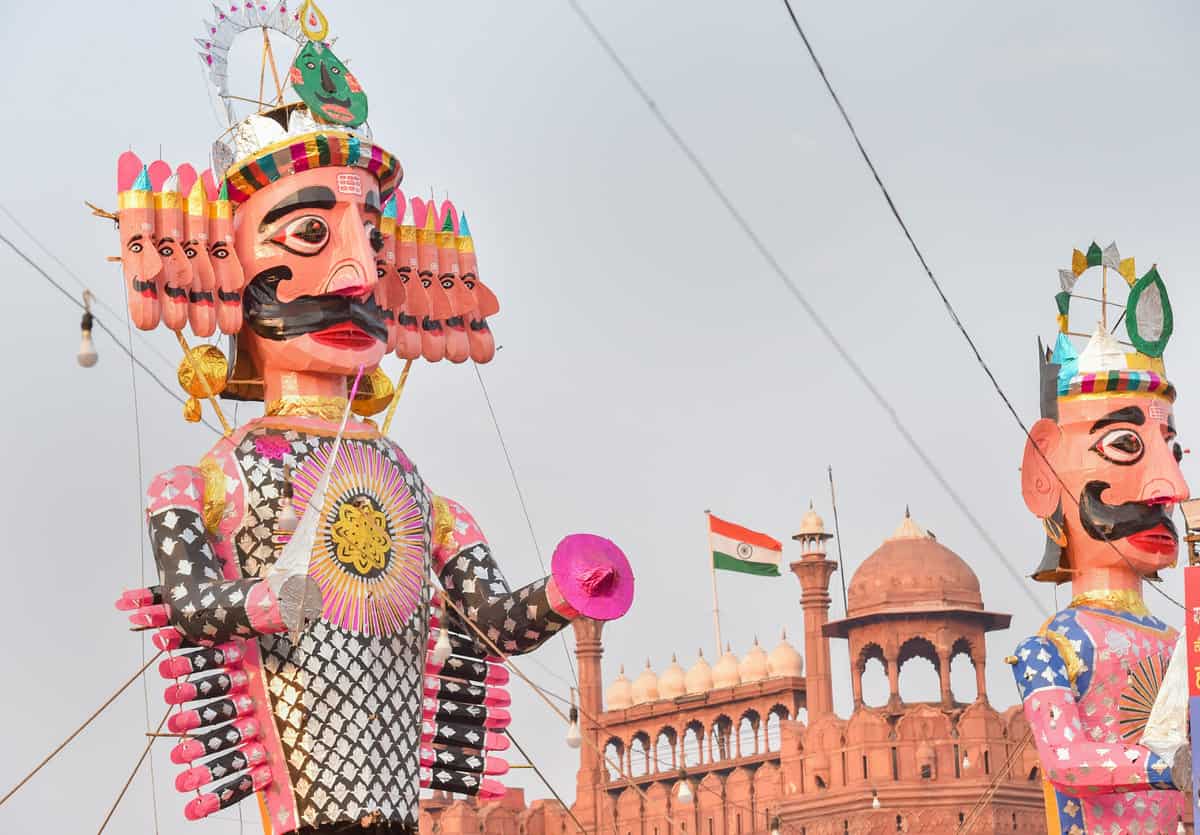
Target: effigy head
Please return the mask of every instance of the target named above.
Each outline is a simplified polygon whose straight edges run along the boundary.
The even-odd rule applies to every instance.
[[[1087,254],[1076,251],[1073,269],[1060,271],[1062,290],[1057,296],[1060,328],[1053,351],[1039,346],[1042,418],[1031,427],[1022,462],[1022,494],[1028,509],[1042,520],[1047,542],[1043,561],[1032,577],[1040,581],[1065,582],[1074,573],[1117,567],[1148,577],[1176,562],[1179,538],[1171,517],[1176,504],[1188,498],[1188,488],[1179,466],[1183,451],[1177,442],[1172,408],[1176,392],[1165,376],[1162,355],[1174,324],[1166,290],[1155,267],[1136,280],[1133,259],[1120,259],[1114,244],[1103,250],[1093,243]],[[1115,270],[1131,286],[1124,321],[1129,343],[1121,343],[1105,325],[1098,326],[1081,353],[1076,353],[1069,326],[1069,306],[1075,281],[1092,266]]]
[[[379,181],[363,170],[346,165],[295,172],[257,191],[240,206],[235,220],[235,250],[248,278],[244,297],[245,343],[259,367],[351,374],[360,366],[374,368],[383,357],[388,336],[383,309],[376,301],[377,277],[376,256],[385,246],[380,230],[381,198]]]
[[[310,111],[326,122],[351,126],[361,125],[366,119],[368,110],[367,98],[356,78],[326,44],[310,41],[300,50],[290,72],[290,78],[294,91],[308,106]]]

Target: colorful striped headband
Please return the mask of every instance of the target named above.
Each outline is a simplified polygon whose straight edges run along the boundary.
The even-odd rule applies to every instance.
[[[360,167],[375,176],[380,185],[382,201],[387,201],[404,175],[396,157],[379,146],[351,134],[321,131],[293,137],[266,147],[251,157],[241,160],[228,169],[226,174],[229,198],[236,204],[241,204],[255,192],[284,177],[300,172],[321,167],[338,166]]]
[[[1096,394],[1144,394],[1161,397],[1173,403],[1177,395],[1175,387],[1159,374],[1153,371],[1137,370],[1111,370],[1091,373],[1076,374],[1068,379],[1059,379],[1058,396],[1063,399]]]

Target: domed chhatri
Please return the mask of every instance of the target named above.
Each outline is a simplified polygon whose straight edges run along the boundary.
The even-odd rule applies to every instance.
[[[660,697],[659,680],[652,668],[649,659],[647,659],[645,668],[639,675],[632,685],[632,702],[636,705],[648,702],[657,701]]]
[[[713,668],[713,683],[715,688],[734,687],[741,683],[738,657],[733,654],[729,645],[727,644],[726,651],[721,657]]]
[[[944,546],[913,520],[907,509],[904,517],[893,535],[882,543],[855,571],[848,588],[848,617],[857,617],[888,612],[960,609],[983,611],[983,605],[978,578],[968,564],[954,552]]]
[[[624,667],[622,666],[617,677],[605,692],[605,701],[607,709],[614,710],[626,709],[633,705],[632,687],[624,672]]]
[[[685,685],[687,694],[694,694],[705,693],[713,688],[713,678],[712,669],[700,650],[698,654],[698,660],[687,672],[685,678]]]
[[[673,653],[670,665],[664,671],[658,680],[659,697],[665,699],[671,699],[680,697],[686,694],[685,670],[678,664],[676,657]]]
[[[816,513],[811,500],[809,508],[802,517],[799,531],[791,538],[800,543],[802,556],[824,555],[827,541],[834,536],[825,531],[823,519]]]
[[[803,675],[803,660],[800,654],[791,644],[788,640],[786,630],[782,630],[781,641],[768,655],[768,670],[771,677],[793,676],[798,677]]]
[[[768,657],[766,652],[759,643],[756,636],[753,645],[739,665],[739,674],[743,683],[750,683],[767,678],[769,674],[768,665]]]

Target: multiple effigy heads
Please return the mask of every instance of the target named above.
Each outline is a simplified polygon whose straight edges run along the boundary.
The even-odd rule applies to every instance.
[[[300,101],[261,111],[233,126],[229,143],[219,141],[213,150],[218,169],[198,173],[187,163],[174,170],[161,160],[145,165],[132,151],[121,155],[118,164],[118,219],[132,322],[144,331],[160,324],[178,332],[187,327],[200,338],[229,333],[234,351],[226,397],[270,400],[280,394],[279,375],[298,371],[353,375],[358,368],[374,369],[388,351],[406,359],[489,362],[496,350],[488,319],[500,309],[496,297],[478,278],[474,245],[466,217],[448,200],[438,205],[396,189],[403,174],[395,157],[373,142],[364,124],[368,102],[360,84],[324,41],[304,40],[289,76]],[[222,16],[204,55],[222,84],[227,41],[250,21]],[[283,29],[294,35],[295,17]]]

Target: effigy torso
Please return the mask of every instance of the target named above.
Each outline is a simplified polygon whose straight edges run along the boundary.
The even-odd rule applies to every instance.
[[[1173,831],[1183,808],[1184,797],[1171,782],[1171,763],[1138,745],[1178,633],[1152,615],[1078,604],[1059,612],[1035,635],[1018,646],[1016,676],[1038,745],[1056,751],[1056,760],[1045,763],[1047,805],[1056,810],[1062,835],[1101,833],[1153,833]]]
[[[418,783],[417,744],[421,721],[421,680],[428,629],[427,601],[422,599],[432,529],[431,496],[415,468],[397,446],[370,433],[346,437],[326,502],[312,573],[323,589],[323,616],[293,645],[286,634],[259,636],[260,674],[289,780],[299,819],[308,825],[358,818],[362,809],[379,809],[389,820],[416,821]],[[245,502],[227,504],[220,542],[232,548],[241,576],[264,577],[285,537],[275,533],[286,466],[292,467],[297,514],[302,512],[329,454],[330,435],[269,420],[248,427],[230,455],[224,456],[223,470],[239,481]]]
[[[336,425],[314,418],[267,417],[253,421],[219,443],[197,467],[179,467],[159,477],[150,491],[150,534],[158,555],[163,594],[176,629],[202,650],[179,657],[186,673],[218,672],[217,676],[178,684],[178,704],[222,696],[173,718],[172,730],[195,732],[177,761],[229,751],[197,777],[199,783],[247,772],[209,802],[227,804],[256,790],[264,791],[279,829],[354,822],[369,813],[373,820],[415,826],[423,742],[457,746],[484,753],[488,712],[497,717],[489,670],[484,650],[456,645],[452,689],[428,665],[430,572],[503,651],[522,652],[538,645],[568,622],[570,613],[543,579],[511,592],[473,519],[459,504],[433,494],[405,454],[368,424],[354,424],[345,432],[320,513],[309,573],[319,590],[320,616],[294,641],[278,624],[278,603],[268,593],[267,579],[291,534],[280,521],[287,501],[303,516],[331,456]],[[429,779],[463,790],[478,788],[477,777],[434,772]],[[213,726],[243,717],[250,725]],[[267,766],[256,786],[254,768]]]

